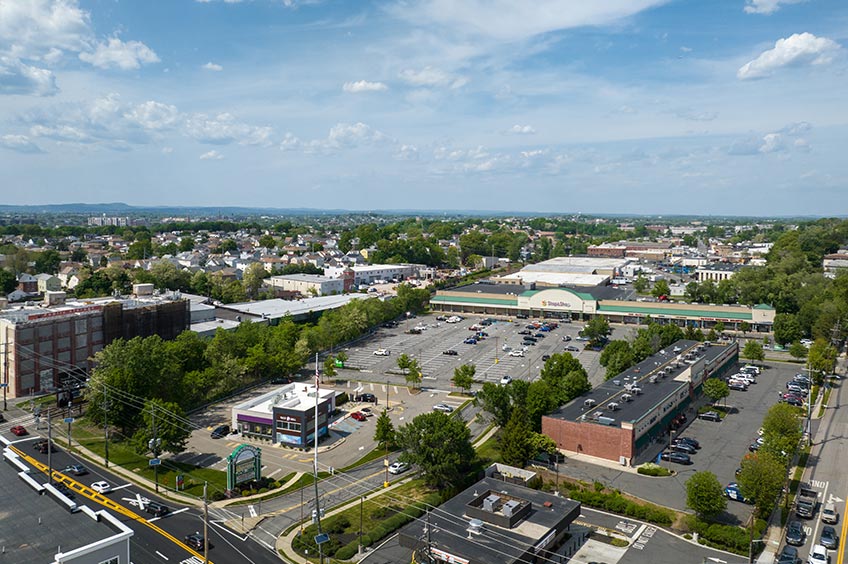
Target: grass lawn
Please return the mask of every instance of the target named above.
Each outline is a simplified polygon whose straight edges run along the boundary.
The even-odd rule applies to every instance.
[[[483,466],[488,466],[488,464],[501,461],[501,456],[498,435],[497,433],[476,448],[478,456],[482,461],[489,461]]]
[[[226,472],[198,467],[178,462],[162,459],[163,463],[158,467],[158,478],[160,486],[170,490],[175,490],[176,484],[176,476],[180,474],[184,477],[184,487],[180,492],[200,498],[203,494],[203,482],[209,482],[209,493],[217,491],[222,492],[226,490]],[[149,464],[149,458],[139,454],[129,445],[125,442],[109,441],[109,460],[110,466],[119,466],[152,481],[154,480],[156,472]],[[105,440],[101,431],[78,423],[73,426],[73,440],[101,457],[105,456]]]

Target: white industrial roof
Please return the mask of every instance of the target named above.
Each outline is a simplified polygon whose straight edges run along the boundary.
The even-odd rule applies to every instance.
[[[365,294],[346,294],[344,295],[324,296],[294,300],[273,299],[251,302],[236,303],[223,306],[228,309],[272,319],[285,317],[287,315],[296,316],[313,312],[339,308],[354,300],[372,297]]]
[[[526,266],[523,271],[569,272],[590,272],[595,269],[601,269],[608,270],[622,267],[631,262],[630,259],[613,258],[603,257],[557,257],[535,264]]]
[[[604,283],[609,279],[609,275],[601,275],[585,273],[561,272],[536,272],[523,270],[519,272],[503,276],[502,279],[512,279],[521,280],[522,284],[539,283],[557,286],[561,285],[576,286],[596,286]]]

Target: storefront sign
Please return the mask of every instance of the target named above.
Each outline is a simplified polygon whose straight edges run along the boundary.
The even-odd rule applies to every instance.
[[[261,478],[261,449],[250,445],[239,445],[227,458],[227,486],[228,490],[234,489],[236,485],[253,480],[257,480]]]

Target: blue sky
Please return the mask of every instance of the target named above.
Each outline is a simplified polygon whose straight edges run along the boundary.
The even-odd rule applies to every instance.
[[[776,215],[845,215],[848,198],[848,4],[842,0],[487,0],[156,0],[4,0],[0,5],[0,181],[4,204],[123,201],[134,205],[181,205],[343,208],[354,210],[444,209],[554,212]]]

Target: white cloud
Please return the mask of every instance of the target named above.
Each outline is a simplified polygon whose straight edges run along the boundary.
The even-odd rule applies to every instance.
[[[44,96],[51,96],[58,92],[54,74],[49,70],[25,64],[18,59],[11,57],[0,56],[0,94],[10,94]]]
[[[203,65],[202,66],[203,69],[212,71],[217,72],[219,72],[223,70],[223,66],[219,64],[214,63],[210,61]]]
[[[767,15],[779,10],[781,4],[787,5],[790,4],[794,4],[806,1],[807,0],[748,0],[743,10],[747,13],[756,14],[765,14]]]
[[[199,160],[221,160],[225,157],[216,150],[212,150],[207,152],[200,155]]]
[[[168,146],[161,148],[161,152],[164,154],[171,154],[174,152],[174,148],[169,146]]]
[[[533,2],[517,2],[513,0],[411,0],[396,3],[392,9],[396,15],[416,24],[432,22],[450,27],[461,32],[469,32],[508,41],[518,40],[553,31],[580,27],[604,25],[616,22],[650,8],[667,3],[668,0],[603,0],[585,1],[563,0],[537,0]]]
[[[807,140],[800,136],[812,130],[812,126],[807,122],[796,122],[788,125],[776,131],[768,132],[762,135],[753,135],[733,142],[727,150],[729,155],[752,155],[790,152],[791,149],[802,152],[809,152],[811,148]]]
[[[147,130],[158,130],[169,129],[177,125],[180,119],[180,115],[178,110],[175,106],[153,101],[148,101],[141,104],[134,106],[122,115],[128,119],[137,123]]]
[[[431,66],[427,66],[418,70],[412,69],[404,69],[399,74],[400,78],[408,83],[416,86],[433,87],[443,87],[447,86],[453,89],[462,88],[468,81],[467,77],[457,76],[452,74]]]
[[[718,116],[717,112],[711,111],[698,111],[691,108],[679,108],[673,112],[677,117],[691,121],[701,122],[714,121]]]
[[[0,146],[15,151],[22,153],[27,153],[32,154],[44,152],[38,145],[31,141],[29,137],[22,135],[14,135],[10,134],[6,135],[0,136]]]
[[[358,122],[354,124],[340,123],[330,129],[327,140],[327,145],[332,148],[351,148],[363,145],[369,145],[381,142],[388,139],[386,135],[361,122]]]
[[[762,53],[755,59],[742,66],[737,73],[737,77],[743,80],[761,78],[769,76],[776,70],[786,66],[819,65],[828,64],[841,49],[841,45],[830,39],[816,36],[807,32],[799,34],[794,34],[787,38],[782,38],[776,41],[775,47]]]
[[[380,91],[384,91],[388,89],[387,85],[381,82],[371,82],[364,80],[353,82],[346,82],[343,86],[343,91],[350,93],[375,92]]]
[[[34,137],[46,138],[58,141],[80,143],[93,143],[95,139],[80,129],[69,125],[46,126],[44,125],[35,125],[30,128],[30,134]]]
[[[398,150],[394,153],[393,157],[397,160],[413,161],[419,159],[419,152],[417,148],[413,145],[407,145],[405,144],[400,146]]]
[[[147,64],[159,62],[159,58],[154,51],[141,42],[132,40],[125,42],[116,37],[108,38],[108,43],[98,43],[93,52],[83,52],[78,55],[80,59],[100,68],[107,68],[114,67],[123,70],[131,70],[140,68],[142,64]]]
[[[223,113],[212,117],[202,114],[195,114],[188,117],[185,122],[185,133],[200,142],[210,144],[227,144],[236,142],[242,145],[269,145],[271,136],[273,131],[271,127],[265,126],[253,126],[236,120],[234,116],[228,113]]]
[[[528,125],[522,125],[516,124],[511,127],[508,132],[513,134],[526,135],[528,134],[531,135],[536,133],[536,130],[532,126]]]
[[[18,57],[33,58],[43,55],[56,56],[56,49],[80,51],[86,48],[91,39],[90,18],[87,12],[79,8],[77,0],[3,0],[0,4],[0,49],[12,49]]]

